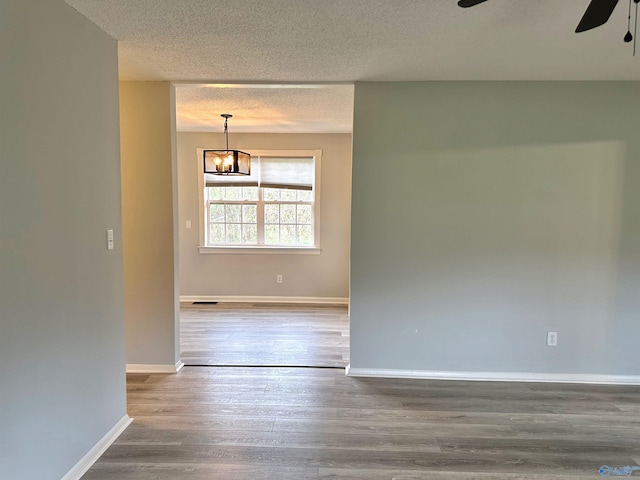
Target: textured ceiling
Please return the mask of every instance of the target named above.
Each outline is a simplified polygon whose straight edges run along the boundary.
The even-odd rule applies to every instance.
[[[233,132],[296,133],[347,133],[352,131],[353,105],[353,85],[229,85],[225,86],[209,85],[176,85],[176,107],[178,131],[222,131],[224,120],[220,117],[220,113],[230,113],[234,116],[229,122],[229,129]]]
[[[631,45],[621,42],[627,27],[627,1],[621,0],[608,23],[592,31],[575,35],[574,30],[590,0],[490,0],[473,8],[460,9],[454,0],[65,0],[71,5],[119,41],[119,69],[122,80],[162,80],[204,83],[263,82],[348,82],[366,80],[640,80],[640,55],[633,58]],[[318,96],[327,93],[317,89]],[[304,98],[295,101],[302,106]]]

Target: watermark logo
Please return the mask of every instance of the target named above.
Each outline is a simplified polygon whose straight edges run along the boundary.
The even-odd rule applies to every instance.
[[[635,466],[611,467],[607,465],[602,465],[599,470],[600,475],[605,477],[616,476],[632,476],[634,471],[640,471],[640,466]]]

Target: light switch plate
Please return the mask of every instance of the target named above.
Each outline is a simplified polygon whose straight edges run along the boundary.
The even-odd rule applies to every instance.
[[[109,250],[113,250],[114,248],[114,234],[112,229],[108,229],[107,232],[107,249]]]

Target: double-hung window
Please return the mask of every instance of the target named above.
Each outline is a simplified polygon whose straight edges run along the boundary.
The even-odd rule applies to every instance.
[[[300,249],[318,247],[319,217],[319,171],[321,150],[305,151],[266,151],[252,154],[250,176],[222,176],[198,173],[202,176],[203,227],[201,234],[205,250],[217,247],[260,248],[296,248]]]

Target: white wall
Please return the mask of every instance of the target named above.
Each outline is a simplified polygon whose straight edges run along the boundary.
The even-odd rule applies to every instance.
[[[0,185],[0,478],[15,480],[59,480],[126,414],[120,188],[117,52],[116,42],[61,0],[0,1],[0,154],[2,169]],[[115,230],[115,249],[106,250],[106,229]]]
[[[178,157],[180,240],[180,296],[267,296],[348,298],[350,202],[351,134],[251,134],[231,133],[230,138],[232,144],[246,151],[257,150],[285,150],[322,149],[321,174],[321,219],[320,246],[322,250],[319,255],[263,255],[207,255],[198,253],[199,240],[198,219],[198,190],[196,148],[224,148],[224,137],[221,133],[178,133]],[[284,283],[279,285],[276,281],[276,274],[283,274]],[[186,229],[184,223],[191,219],[192,229]]]
[[[179,322],[176,282],[178,276],[176,230],[176,199],[175,136],[174,87],[167,82],[120,82],[123,233],[123,252],[125,299],[126,357],[128,365],[163,365],[169,367],[179,360]]]
[[[640,358],[637,354],[640,270],[640,136],[637,131],[640,83],[548,83],[437,82],[429,83],[357,83],[355,91],[352,234],[351,368],[404,371],[565,373],[572,374],[640,375]],[[558,331],[559,347],[545,347],[546,331]]]

